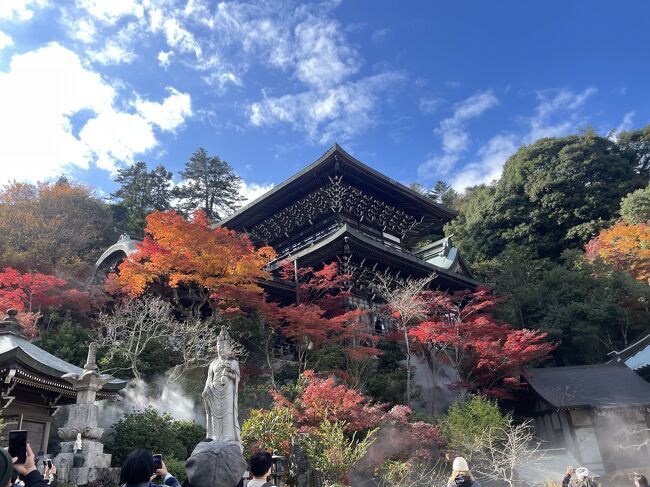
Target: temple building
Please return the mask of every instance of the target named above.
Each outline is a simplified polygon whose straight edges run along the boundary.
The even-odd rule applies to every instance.
[[[0,373],[2,417],[5,423],[5,430],[2,435],[4,446],[7,446],[9,430],[27,430],[29,443],[36,454],[47,451],[52,420],[59,407],[75,403],[77,399],[77,392],[70,382],[62,377],[67,374],[83,374],[83,369],[60,359],[40,348],[25,337],[23,328],[16,319],[16,310],[9,310],[8,315],[0,324]],[[127,383],[117,378],[105,383],[97,395],[97,399],[112,399]]]
[[[443,226],[458,214],[454,211],[359,162],[336,144],[315,162],[223,220],[218,224],[249,235],[256,245],[271,245],[277,251],[277,259],[271,265],[271,271],[282,262],[296,262],[298,267],[318,266],[338,260],[344,271],[354,274],[358,291],[362,291],[364,280],[370,273],[387,271],[400,276],[422,277],[435,272],[437,276],[432,286],[444,290],[472,289],[477,285],[450,237],[444,239]],[[115,269],[124,258],[137,250],[135,241],[123,236],[100,257],[95,266],[95,274],[98,278]],[[293,293],[292,284],[274,280],[262,284],[273,294]]]
[[[517,410],[517,415],[533,419],[537,436],[547,449],[566,449],[579,463],[598,475],[610,474],[617,471],[632,471],[646,468],[650,463],[650,384],[624,364],[607,364],[527,369],[523,378],[529,388]]]
[[[381,335],[391,329],[370,286],[377,273],[385,273],[403,278],[436,275],[430,287],[446,291],[473,289],[479,284],[472,276],[451,238],[444,237],[443,226],[458,214],[450,209],[363,164],[336,144],[312,164],[221,221],[219,225],[248,234],[256,246],[269,245],[275,249],[277,257],[270,265],[271,272],[290,262],[296,267],[318,267],[337,261],[342,272],[353,276],[351,307],[369,311],[363,318],[370,332]],[[449,399],[436,399],[436,408],[445,409],[452,399],[447,385],[457,379],[451,370],[440,370],[437,378],[430,377],[429,368],[422,363],[413,379],[420,391],[437,390],[436,397]],[[100,283],[106,274],[116,269],[120,262],[137,250],[137,242],[123,235],[118,242],[105,251],[95,265],[95,280]],[[260,283],[274,300],[289,302],[295,299],[295,282],[274,277]],[[280,356],[291,350],[290,344],[283,343],[280,337],[277,345]],[[425,411],[433,407],[425,398],[420,406]],[[431,398],[433,394],[426,392],[421,397]]]

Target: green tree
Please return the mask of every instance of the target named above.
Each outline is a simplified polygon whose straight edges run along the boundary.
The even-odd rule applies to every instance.
[[[199,209],[203,209],[210,220],[215,221],[235,210],[243,199],[239,194],[239,188],[241,180],[234,172],[231,166],[225,161],[216,156],[209,156],[205,149],[199,148],[193,154],[180,173],[185,180],[185,184],[174,188],[174,195],[181,200],[179,210],[187,214]]]
[[[428,194],[428,196],[436,202],[450,208],[457,208],[459,196],[457,191],[443,180],[438,180]]]
[[[442,431],[450,449],[457,451],[468,451],[476,441],[487,433],[496,432],[507,427],[508,423],[508,417],[502,414],[496,402],[481,396],[462,396],[459,401],[452,405],[442,423]]]
[[[554,353],[556,365],[566,365],[599,363],[606,359],[606,354],[615,349],[620,350],[647,332],[647,324],[650,320],[650,288],[623,272],[613,270],[599,263],[586,263],[579,251],[566,251],[556,263],[546,259],[539,259],[526,247],[508,247],[500,256],[477,266],[478,276],[498,292],[511,298],[497,308],[497,316],[506,322],[517,323],[522,327],[535,327],[548,332],[551,339],[559,343]]]
[[[118,206],[124,209],[122,225],[127,232],[142,236],[146,223],[145,219],[148,214],[155,210],[165,211],[170,209],[172,195],[171,191],[172,173],[168,171],[161,164],[149,172],[145,162],[137,162],[130,167],[123,169],[118,169],[115,181],[120,184],[120,188],[110,196],[118,200]]]
[[[647,178],[650,177],[650,124],[643,128],[620,133],[617,137],[617,148],[624,158],[632,161],[638,173]]]
[[[455,236],[465,257],[473,263],[498,256],[509,243],[527,246],[541,257],[558,258],[565,248],[580,248],[601,229],[612,223],[617,216],[619,202],[623,196],[647,183],[647,173],[639,168],[639,158],[631,155],[633,150],[622,150],[615,141],[589,133],[561,138],[544,138],[528,146],[523,146],[505,163],[503,175],[493,187],[480,187],[470,191],[469,200],[461,204],[462,215],[447,226],[446,231]]]
[[[650,183],[649,185],[630,193],[621,200],[621,207],[620,211],[621,215],[626,222],[632,225],[650,221]]]
[[[61,323],[54,327],[51,327],[42,332],[39,346],[57,357],[75,365],[82,367],[86,362],[89,344],[96,338],[95,332],[75,324],[69,319],[65,318]],[[50,318],[56,321],[56,317],[52,316]]]

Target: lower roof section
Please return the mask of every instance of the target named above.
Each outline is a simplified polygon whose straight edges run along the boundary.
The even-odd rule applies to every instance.
[[[298,260],[298,266],[315,266],[349,256],[358,260],[365,259],[368,263],[377,263],[379,269],[390,269],[395,272],[399,271],[402,276],[423,277],[435,272],[438,276],[434,282],[442,289],[456,290],[476,288],[480,283],[469,276],[435,265],[396,246],[389,245],[358,230],[347,224],[342,224],[339,228],[328,235],[304,248],[278,260],[270,267],[277,268],[282,262]]]

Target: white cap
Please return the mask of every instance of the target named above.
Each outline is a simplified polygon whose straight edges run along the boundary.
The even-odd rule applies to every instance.
[[[466,460],[462,457],[456,457],[453,462],[452,470],[457,471],[464,472],[469,471],[469,468]]]
[[[588,477],[589,477],[590,474],[588,469],[584,467],[580,467],[575,470],[575,473],[578,480],[583,480]]]

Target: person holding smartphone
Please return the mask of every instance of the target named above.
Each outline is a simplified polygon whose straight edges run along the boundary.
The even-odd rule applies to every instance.
[[[154,461],[154,456],[148,451],[143,449],[139,449],[131,452],[124,461],[121,468],[121,478],[120,483],[127,487],[160,487],[152,482],[157,476],[163,480],[163,484],[168,487],[180,487],[178,480],[169,473],[161,457],[159,459],[159,469]]]
[[[29,444],[25,444],[25,450],[24,457],[21,456],[13,456],[12,459],[13,468],[26,487],[48,487],[47,483],[37,468],[35,456]],[[23,458],[24,458],[24,462],[20,462]]]

